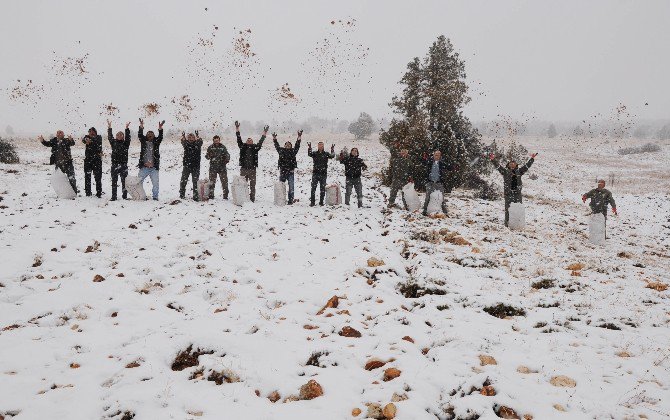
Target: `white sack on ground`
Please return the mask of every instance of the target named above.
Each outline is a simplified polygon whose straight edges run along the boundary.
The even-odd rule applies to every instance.
[[[210,185],[210,181],[207,179],[202,179],[197,181],[198,197],[199,201],[206,201],[209,199]]]
[[[436,214],[443,213],[442,207],[443,199],[443,195],[441,191],[433,191],[430,195],[429,202],[427,208],[427,214]]]
[[[342,203],[341,193],[341,189],[339,184],[331,184],[326,187],[326,197],[325,203],[330,206],[334,206],[339,205]]]
[[[245,178],[240,176],[236,176],[233,180],[231,187],[232,195],[232,200],[234,205],[241,206],[246,202],[250,201],[249,194],[249,190],[247,182]]]
[[[287,202],[287,198],[286,183],[279,181],[275,181],[274,186],[274,204],[278,206],[284,206]]]
[[[421,202],[418,194],[415,189],[414,183],[408,183],[403,187],[402,192],[405,202],[407,206],[407,211],[414,212],[419,210],[421,206]]]
[[[511,203],[509,209],[509,221],[508,225],[510,229],[515,230],[521,230],[525,228],[525,206],[521,203]]]
[[[606,221],[605,216],[601,213],[595,213],[590,216],[589,225],[589,238],[590,242],[596,245],[604,245],[606,237]]]
[[[147,197],[141,181],[139,177],[135,176],[126,176],[126,188],[132,200],[142,201],[146,200]]]
[[[51,184],[59,199],[72,199],[76,198],[76,192],[74,191],[66,174],[65,174],[59,169],[55,168],[52,175],[51,180]]]

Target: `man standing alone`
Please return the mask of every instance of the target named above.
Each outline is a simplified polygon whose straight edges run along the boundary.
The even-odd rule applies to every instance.
[[[427,210],[430,199],[430,195],[435,191],[441,191],[443,198],[441,205],[442,211],[447,214],[445,195],[448,174],[453,168],[449,166],[446,162],[442,160],[442,155],[440,150],[434,150],[432,158],[424,158],[424,165],[427,171],[426,192],[422,215],[427,216]]]

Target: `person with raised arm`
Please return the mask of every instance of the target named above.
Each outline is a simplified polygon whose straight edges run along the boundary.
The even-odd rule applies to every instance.
[[[126,187],[126,178],[128,174],[128,155],[131,138],[129,126],[130,122],[126,122],[125,132],[118,131],[114,137],[113,134],[111,120],[107,120],[108,128],[108,140],[112,149],[111,164],[112,196],[110,200],[115,202],[117,199],[118,179],[121,178],[122,196],[123,200],[128,199],[128,193]]]
[[[390,193],[388,203],[388,207],[391,208],[395,206],[395,202],[398,192],[402,190],[405,185],[410,182],[411,176],[411,162],[409,157],[409,153],[407,149],[401,149],[399,154],[391,157],[390,171],[391,179]],[[408,208],[403,195],[402,198],[404,208]]]
[[[51,148],[50,165],[54,165],[58,169],[66,175],[75,193],[79,192],[77,188],[72,156],[71,153],[71,146],[75,146],[75,142],[71,134],[66,138],[62,130],[58,130],[55,137],[52,138],[47,142],[41,134],[37,139],[45,146]]]
[[[509,222],[509,210],[511,203],[522,203],[522,176],[527,172],[534,162],[537,153],[533,153],[530,158],[523,166],[519,167],[517,162],[513,160],[510,160],[505,167],[497,160],[494,154],[490,154],[489,157],[491,161],[496,167],[498,171],[503,177],[504,186],[503,190],[505,205],[505,226],[508,226]]]
[[[240,151],[239,163],[240,167],[240,175],[246,179],[249,183],[250,189],[250,201],[255,202],[256,185],[258,161],[258,154],[266,137],[269,127],[268,125],[264,126],[264,130],[258,143],[254,144],[253,140],[250,136],[243,144],[239,128],[240,130],[240,123],[235,120],[236,135],[238,147]]]
[[[362,200],[363,196],[362,189],[362,182],[361,178],[363,170],[367,170],[367,166],[359,156],[358,148],[353,147],[348,156],[345,156],[344,151],[341,152],[338,159],[345,167],[345,204],[349,205],[352,188],[356,190],[356,192],[358,203],[358,209],[363,206]]]
[[[319,203],[320,207],[324,205],[325,192],[327,179],[328,160],[335,158],[335,144],[331,145],[330,153],[324,150],[324,143],[320,141],[317,145],[317,151],[313,153],[311,143],[308,143],[308,156],[313,159],[313,169],[311,183],[310,206],[315,206],[315,196],[317,185],[319,186],[319,195],[320,193]]]
[[[181,178],[179,194],[181,199],[185,199],[185,190],[189,176],[191,177],[193,186],[193,199],[198,202],[199,196],[197,184],[200,174],[201,153],[203,142],[196,129],[195,133],[189,133],[188,136],[183,132],[182,133],[181,143],[183,147],[183,166]]]
[[[96,187],[96,197],[100,198],[102,194],[102,138],[94,127],[92,127],[88,130],[88,134],[81,140],[85,145],[84,173],[85,175],[85,192],[86,196],[92,196],[91,185],[91,175],[94,175]]]
[[[278,153],[278,158],[279,178],[280,182],[288,182],[288,199],[287,204],[290,205],[294,203],[294,190],[295,170],[297,167],[297,163],[296,156],[300,147],[303,130],[299,130],[297,133],[297,137],[295,146],[294,148],[290,141],[285,142],[284,147],[280,147],[278,142],[276,133],[272,134],[275,148]]]
[[[156,137],[153,131],[149,131],[144,136],[144,121],[140,117],[139,121],[138,138],[140,142],[141,148],[138,165],[139,171],[138,175],[141,184],[146,177],[150,177],[152,185],[152,196],[153,200],[158,201],[159,191],[160,146],[163,139],[163,126],[165,121],[160,122],[158,128],[158,136]]]
[[[597,182],[597,187],[582,195],[582,201],[585,203],[587,199],[590,199],[589,205],[591,209],[592,214],[603,214],[606,224],[608,206],[611,206],[613,215],[617,215],[617,209],[615,201],[611,192],[605,188],[605,180],[601,179]]]

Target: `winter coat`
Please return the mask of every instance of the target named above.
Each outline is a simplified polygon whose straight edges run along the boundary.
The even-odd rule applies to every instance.
[[[126,127],[125,132],[124,140],[120,141],[116,139],[113,135],[112,128],[108,128],[108,140],[110,144],[112,151],[111,157],[112,167],[121,166],[127,166],[128,160],[128,155],[129,147],[131,139],[130,134],[130,130]]]
[[[182,138],[181,142],[184,149],[182,162],[184,167],[194,169],[199,169],[201,161],[201,151],[203,143],[202,139],[197,139],[194,141],[189,141]]]
[[[265,135],[262,135],[259,143],[255,144],[249,144],[243,143],[240,133],[236,131],[237,143],[240,150],[239,164],[241,168],[246,169],[255,169],[258,165],[258,153],[262,147],[262,145],[265,139]]]
[[[392,182],[393,184],[404,185],[408,183],[411,176],[411,161],[409,157],[404,158],[400,156],[396,156],[391,158],[390,166]]]
[[[210,171],[214,171],[218,172],[226,170],[226,165],[230,160],[230,155],[226,148],[227,147],[220,143],[218,144],[213,144],[208,147],[206,153],[206,159],[210,160]]]
[[[278,166],[280,170],[288,172],[295,170],[297,166],[296,156],[299,150],[301,142],[301,139],[297,138],[294,148],[288,149],[280,146],[277,139],[273,139],[274,146],[278,153]]]
[[[102,158],[102,136],[98,135],[92,136],[87,135],[82,139],[82,143],[86,144],[85,148],[85,162],[89,162],[99,160]],[[89,139],[93,140],[88,145],[84,142]]]
[[[325,151],[326,150],[321,151],[317,150],[314,153],[310,147],[308,150],[308,156],[313,159],[313,174],[318,175],[327,175],[328,164],[328,160],[335,157],[334,153],[330,153]]]
[[[54,137],[48,141],[44,141],[40,142],[45,146],[51,148],[50,165],[63,165],[67,164],[72,163],[71,148],[75,143],[73,139],[69,139],[65,138],[59,140],[58,138]]]
[[[456,168],[452,165],[447,164],[447,162],[441,159],[438,163],[439,167],[439,182],[446,186],[448,182],[448,178],[455,169]],[[433,156],[428,158],[423,160],[423,164],[425,169],[426,177],[426,182],[431,182],[430,177],[434,160]]]
[[[345,157],[340,153],[339,161],[345,166],[345,178],[350,179],[361,178],[361,170],[367,170],[367,167],[363,160],[358,156],[354,156],[350,155]]]
[[[607,214],[607,208],[610,204],[612,208],[616,208],[615,200],[613,198],[612,193],[608,190],[604,188],[600,189],[595,188],[588,192],[582,197],[591,199],[589,205],[593,214],[598,213]]]
[[[503,177],[504,185],[504,195],[507,196],[520,193],[522,189],[522,177],[532,165],[535,159],[530,158],[526,164],[513,170],[501,165],[500,163],[497,163],[497,169]]]
[[[153,168],[159,171],[160,159],[160,146],[163,139],[163,130],[159,129],[158,131],[159,135],[152,140],[153,144]],[[144,168],[144,157],[148,141],[144,135],[143,131],[143,127],[140,127],[138,131],[138,138],[140,142],[141,146],[141,151],[139,157],[138,168]]]

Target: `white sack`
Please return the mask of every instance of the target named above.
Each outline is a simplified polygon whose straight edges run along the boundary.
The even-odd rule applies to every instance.
[[[511,203],[509,209],[509,220],[508,227],[512,230],[521,230],[525,228],[525,209],[523,203]]]
[[[76,198],[76,192],[74,191],[66,174],[59,169],[55,168],[51,177],[51,184],[59,199],[72,199]]]

